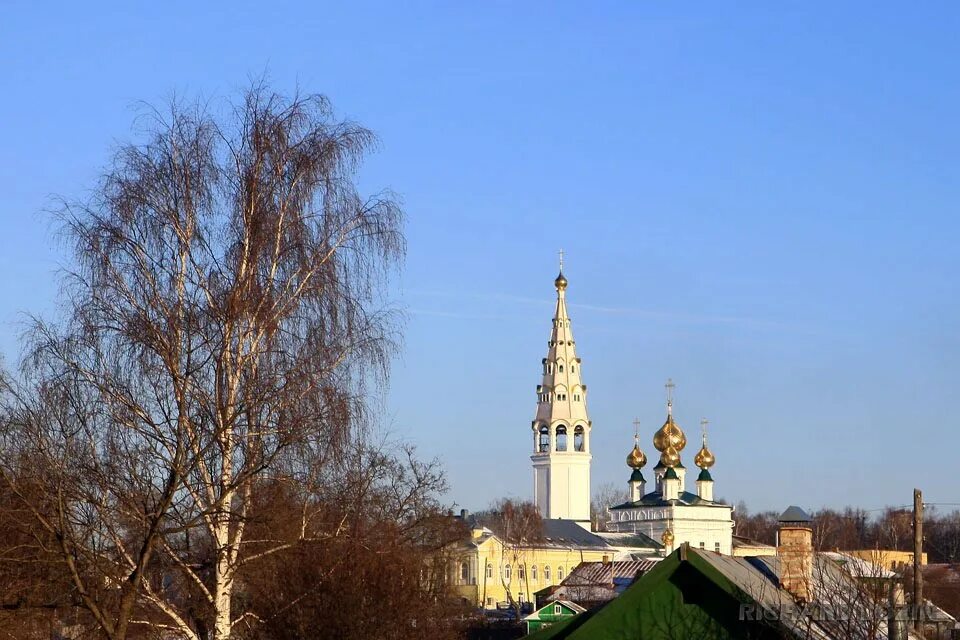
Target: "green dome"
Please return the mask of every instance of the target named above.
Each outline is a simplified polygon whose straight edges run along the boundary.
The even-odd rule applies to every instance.
[[[708,470],[705,468],[700,471],[698,478],[699,481],[712,481],[712,477]]]
[[[669,467],[664,476],[665,479],[679,479],[677,474],[673,467]]]
[[[645,479],[641,473],[640,469],[634,469],[630,477],[630,482],[645,482]]]

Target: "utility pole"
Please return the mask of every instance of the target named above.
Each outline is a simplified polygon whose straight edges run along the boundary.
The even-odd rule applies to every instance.
[[[913,582],[914,629],[919,633],[922,627],[923,617],[923,599],[922,558],[923,536],[922,532],[923,520],[923,506],[921,489],[914,489],[914,506],[913,513],[914,535]]]

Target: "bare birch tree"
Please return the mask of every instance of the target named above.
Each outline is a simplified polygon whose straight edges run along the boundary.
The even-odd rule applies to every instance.
[[[224,112],[178,105],[145,115],[145,141],[121,147],[88,201],[64,203],[58,213],[76,262],[65,278],[62,322],[36,324],[22,379],[8,383],[2,477],[55,541],[79,600],[106,637],[119,640],[136,623],[183,637],[226,639],[246,612],[236,609],[237,576],[241,567],[313,535],[338,536],[341,522],[314,522],[313,500],[328,482],[348,481],[342,446],[357,437],[365,416],[365,387],[383,381],[394,327],[382,285],[403,251],[400,207],[388,193],[363,198],[354,184],[358,164],[376,142],[371,131],[336,119],[327,100],[319,96],[285,98],[257,85]],[[276,539],[249,539],[245,530],[260,479],[295,485],[303,505],[295,527]]]

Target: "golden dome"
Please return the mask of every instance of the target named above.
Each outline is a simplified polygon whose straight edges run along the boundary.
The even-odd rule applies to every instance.
[[[568,281],[567,280],[561,271],[555,280],[555,287],[559,290],[564,290],[567,286]]]
[[[702,469],[707,469],[711,467],[715,464],[715,457],[708,448],[705,441],[694,459],[694,464]]]
[[[674,422],[672,414],[668,409],[668,416],[666,421],[662,427],[655,433],[653,440],[654,445],[657,450],[663,452],[666,448],[670,447],[674,448],[678,452],[683,450],[687,442],[685,435],[680,427]]]
[[[671,529],[666,529],[661,536],[661,540],[664,545],[668,547],[672,546],[675,540],[674,535]]]
[[[662,451],[660,458],[660,462],[663,466],[670,467],[677,467],[680,463],[680,456],[676,448],[667,445],[667,448]]]
[[[647,460],[646,456],[636,443],[626,459],[627,466],[636,469],[643,467],[646,464]]]

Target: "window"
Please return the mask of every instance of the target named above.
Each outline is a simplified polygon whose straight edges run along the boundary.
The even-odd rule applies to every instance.
[[[570,370],[571,373],[575,373],[576,369],[575,365],[571,365]]]
[[[493,578],[493,565],[488,563],[486,566],[486,578],[491,579]]]
[[[557,570],[557,579],[558,581],[562,581],[564,576],[564,570],[562,566],[559,566]]]
[[[559,365],[558,366],[558,373],[563,373],[563,365],[561,364]]]
[[[486,600],[486,604],[489,608],[490,607],[494,606],[494,598],[492,597],[488,597]]]
[[[549,451],[550,441],[549,428],[545,425],[541,425],[539,429],[539,447],[538,445],[539,452],[544,453]]]
[[[699,544],[699,548],[702,550],[706,549],[705,548],[705,542],[701,541]]]
[[[565,426],[561,425],[556,428],[556,451],[567,451],[567,430]]]
[[[525,571],[525,566],[523,565],[519,565],[518,568],[518,579],[523,582],[526,578]]]
[[[715,551],[716,553],[720,553],[720,544],[721,543],[717,542],[715,544]]]
[[[585,451],[584,429],[582,425],[578,425],[574,430],[574,450],[580,452]]]
[[[551,574],[550,567],[545,565],[544,570],[544,581],[549,584],[551,581]]]
[[[533,582],[537,582],[538,577],[537,576],[537,567],[538,566],[534,565],[531,568],[531,581]]]
[[[511,580],[511,564],[506,564],[503,569],[503,578],[505,582],[509,583]]]
[[[562,615],[563,611],[562,607],[559,603],[555,603],[554,606],[554,615]]]
[[[465,584],[469,582],[469,566],[467,562],[462,562],[460,568],[460,577],[461,583]]]

